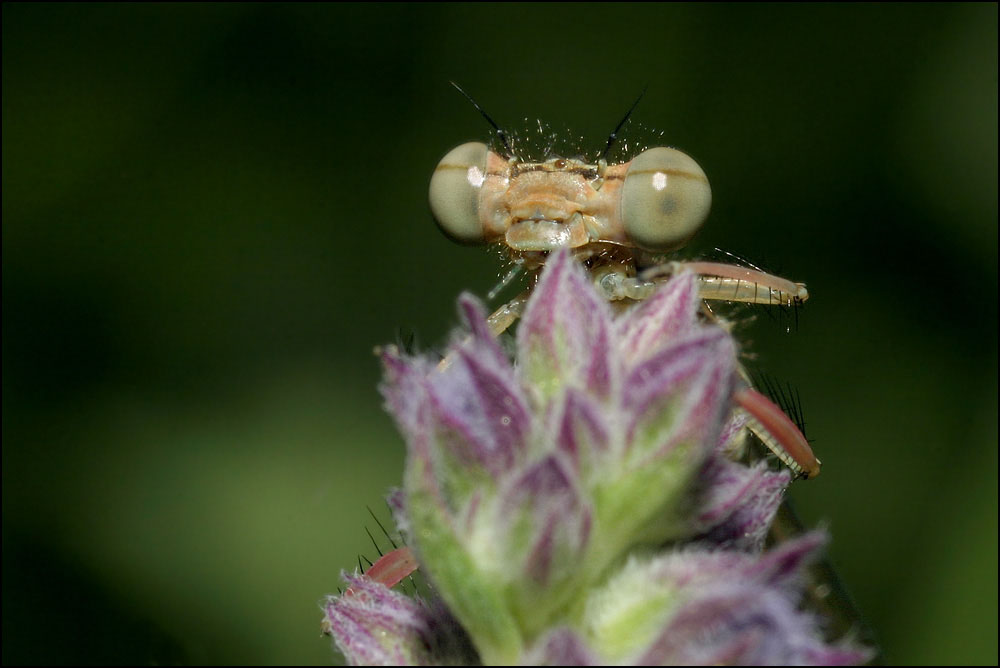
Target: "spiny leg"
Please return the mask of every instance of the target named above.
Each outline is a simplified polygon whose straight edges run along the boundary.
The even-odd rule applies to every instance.
[[[498,337],[512,325],[523,313],[531,293],[531,288],[525,290],[511,300],[500,307],[487,318],[487,323],[492,333]]]
[[[748,416],[747,428],[781,461],[798,477],[810,479],[820,475],[821,461],[816,457],[803,434],[798,427],[785,413],[781,408],[761,393],[749,386],[737,390],[733,396],[736,406]]]
[[[622,272],[608,272],[602,275],[597,282],[598,286],[610,300],[625,299],[641,300],[650,296],[660,284],[684,270],[693,271],[698,277],[700,297],[705,300],[737,302],[781,306],[796,306],[806,301],[809,296],[805,285],[760,271],[727,264],[708,262],[669,262],[644,270],[637,276],[631,277]]]
[[[792,306],[805,302],[809,296],[805,285],[757,270],[727,264],[708,262],[677,263],[682,267],[694,271],[699,277],[699,294],[703,299],[731,301],[767,305]]]

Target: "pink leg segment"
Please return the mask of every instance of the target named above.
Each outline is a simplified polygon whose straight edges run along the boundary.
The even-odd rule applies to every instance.
[[[764,439],[766,445],[783,461],[793,469],[797,469],[806,478],[816,477],[820,471],[820,463],[802,433],[781,409],[761,393],[751,388],[743,388],[734,394],[734,401],[758,423],[772,440]]]
[[[380,558],[366,571],[364,575],[390,588],[394,586],[418,569],[419,565],[415,557],[409,547],[401,547],[385,554]],[[344,596],[353,596],[355,592],[348,588]]]

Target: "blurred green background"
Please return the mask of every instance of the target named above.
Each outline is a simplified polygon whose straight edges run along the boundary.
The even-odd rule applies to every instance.
[[[382,496],[401,479],[403,442],[380,407],[373,347],[411,329],[426,344],[439,344],[456,321],[454,299],[462,289],[485,294],[502,266],[493,253],[451,245],[435,228],[426,206],[427,183],[438,158],[458,143],[487,138],[487,126],[447,82],[458,80],[503,124],[536,117],[570,128],[599,146],[644,84],[650,87],[634,118],[698,159],[713,183],[714,209],[691,254],[719,246],[808,284],[812,298],[792,333],[761,314],[743,335],[762,367],[800,390],[811,440],[825,464],[823,477],[792,490],[806,524],[830,526],[832,558],[892,663],[997,663],[997,5],[730,6],[722,5],[5,5],[3,9],[3,663],[329,663],[338,660],[319,634],[319,601],[370,547],[366,505],[385,515]]]

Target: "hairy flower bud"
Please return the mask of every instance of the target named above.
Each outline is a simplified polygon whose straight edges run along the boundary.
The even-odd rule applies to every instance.
[[[408,444],[403,490],[392,501],[422,572],[485,663],[614,663],[851,662],[865,659],[863,650],[829,648],[819,638],[815,620],[796,610],[797,569],[824,539],[816,533],[763,556],[758,554],[789,477],[787,473],[734,463],[727,457],[744,426],[731,401],[739,377],[735,343],[726,329],[700,321],[696,280],[692,274],[677,275],[646,301],[616,315],[566,251],[551,254],[518,328],[513,362],[487,328],[483,307],[469,295],[458,301],[468,334],[456,338],[442,363],[383,350],[385,400]],[[372,609],[408,610],[396,626],[368,621],[395,657],[416,663],[436,659],[413,648],[428,645],[425,614],[389,595],[368,593]],[[343,620],[355,603],[340,598],[327,605],[331,631],[350,661],[366,662],[376,655]],[[409,638],[388,641],[397,632]]]

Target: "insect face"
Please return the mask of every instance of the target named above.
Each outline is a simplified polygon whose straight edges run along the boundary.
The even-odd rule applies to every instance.
[[[441,159],[431,180],[429,197],[432,212],[440,228],[452,239],[467,244],[502,242],[514,252],[552,251],[561,248],[579,249],[592,244],[608,244],[654,252],[670,251],[682,247],[695,234],[707,216],[711,201],[711,190],[703,170],[692,158],[675,149],[661,147],[648,149],[629,162],[611,166],[602,161],[592,165],[576,159],[555,158],[544,162],[530,163],[500,156],[481,143],[466,143],[452,150]]]

